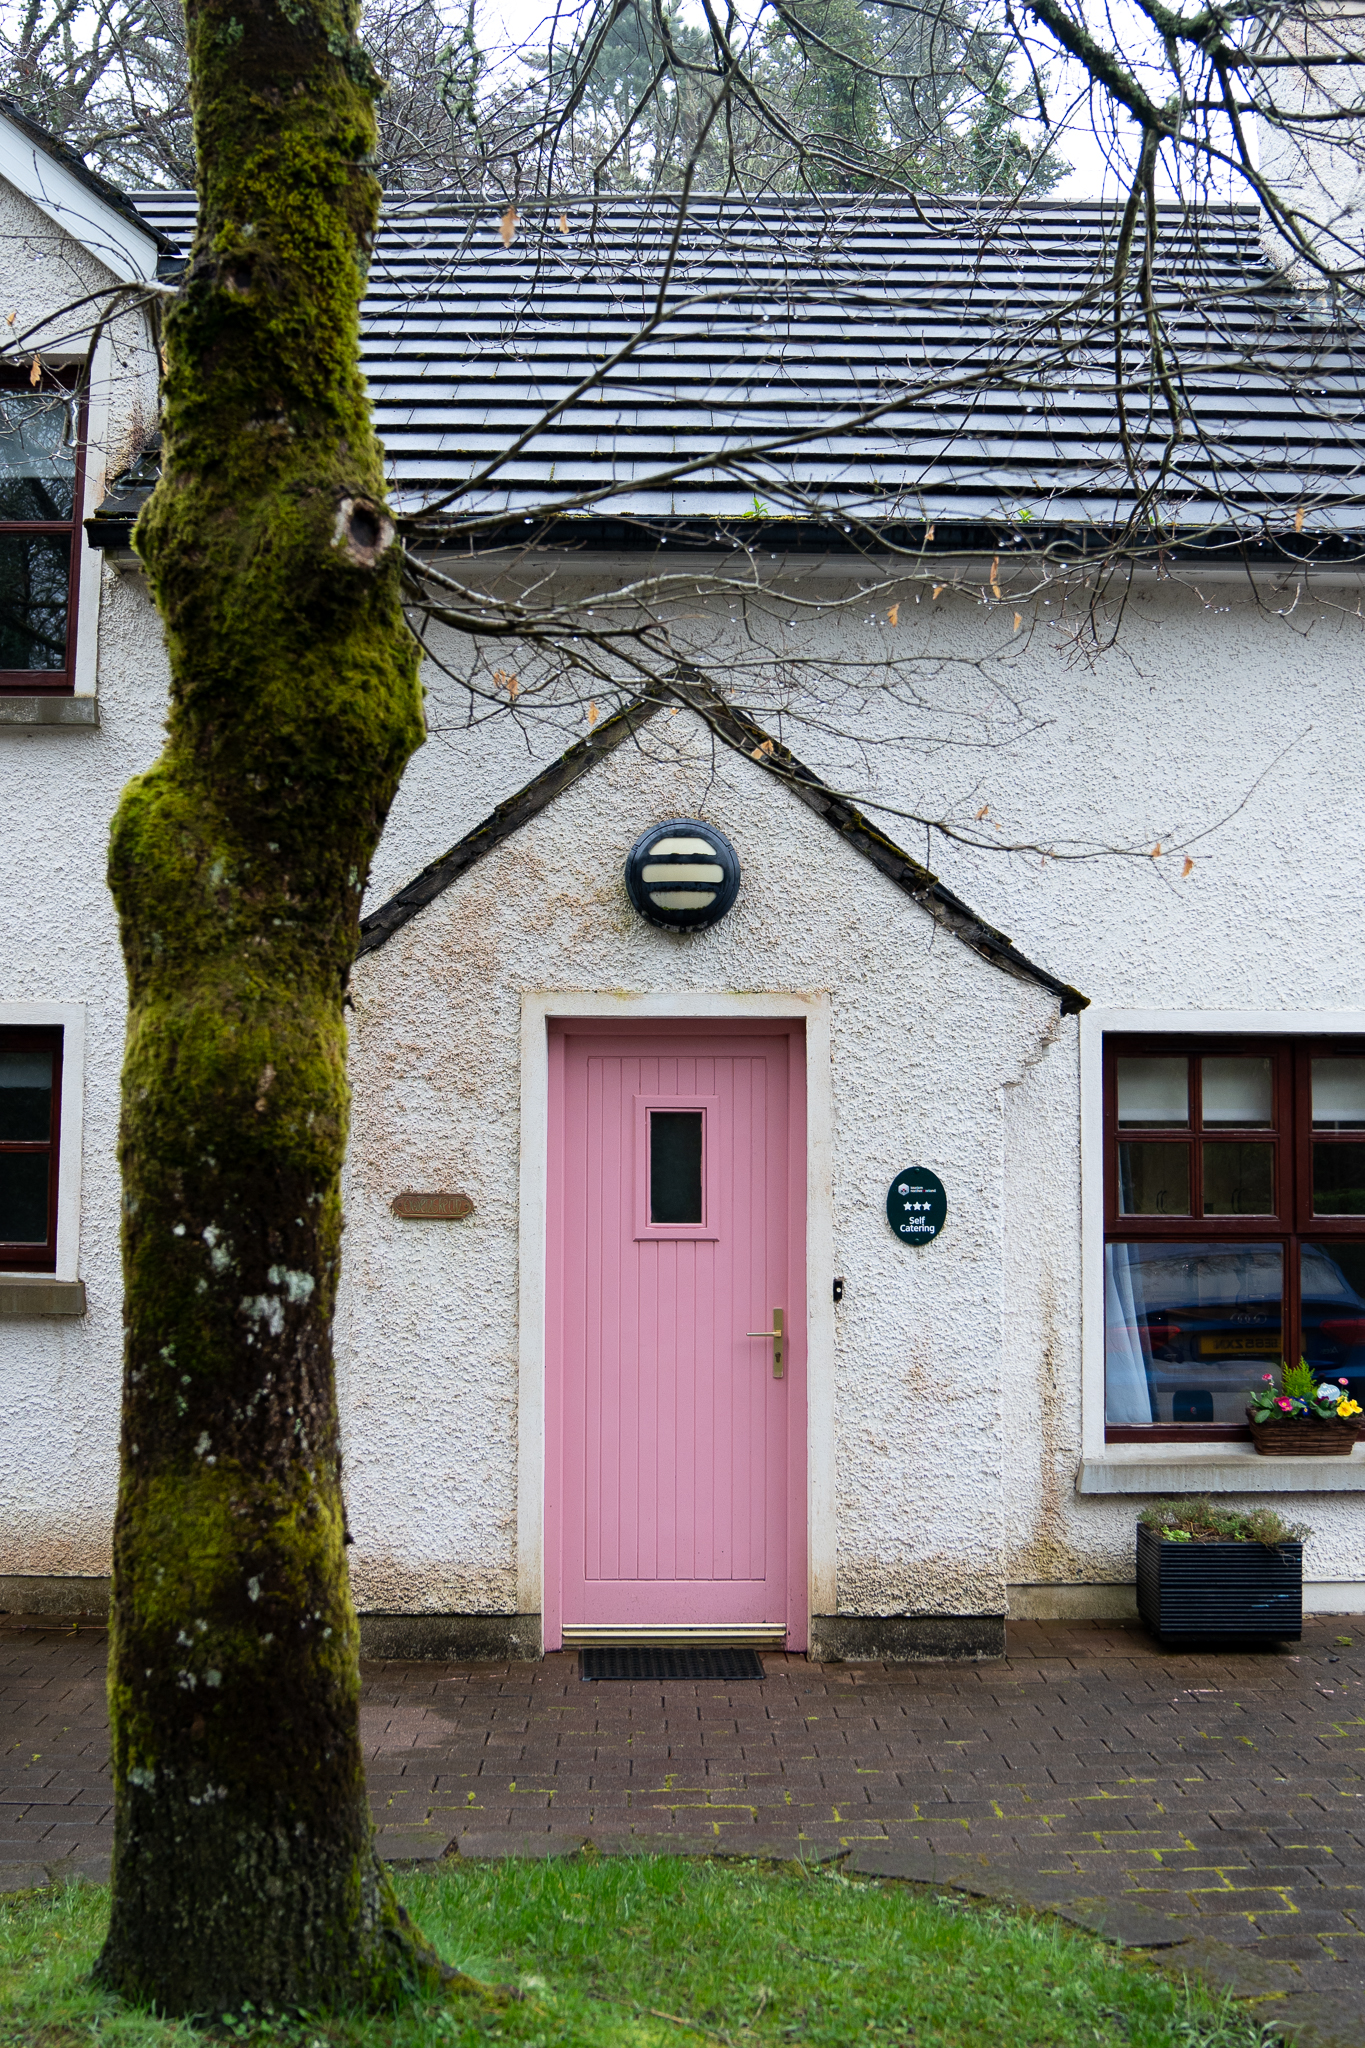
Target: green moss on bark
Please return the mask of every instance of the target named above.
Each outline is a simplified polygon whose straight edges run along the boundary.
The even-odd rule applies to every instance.
[[[358,359],[358,302],[379,199],[366,165],[375,137],[368,65],[355,40],[355,8],[338,0],[190,0],[190,54],[201,178],[199,229],[185,282],[166,320],[165,472],[136,529],[166,631],[173,677],[167,743],[159,762],[124,793],[109,857],[131,992],[122,1117],[126,1355],[111,1666],[116,1815],[113,1914],[99,1975],[124,1994],[172,2012],[393,2000],[448,1975],[399,1910],[373,1850],[358,1730],[358,1644],[348,1584],[330,1328],[338,1268],[347,1099],[342,1005],[364,879],[403,766],[423,735],[415,648],[399,609],[399,566]]]

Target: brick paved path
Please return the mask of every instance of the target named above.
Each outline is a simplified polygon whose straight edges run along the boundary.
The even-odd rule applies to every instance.
[[[1301,2039],[1365,2042],[1365,1625],[1315,1619],[1298,1650],[1236,1655],[1163,1652],[1138,1626],[1011,1624],[1007,1659],[978,1665],[809,1665],[802,1659],[768,1655],[764,1684],[583,1684],[571,1654],[532,1664],[369,1664],[362,1713],[372,1798],[384,1853],[394,1860],[441,1855],[454,1843],[467,1855],[654,1846],[692,1853],[850,1855],[850,1869],[922,1879],[1050,1907],[1129,1943],[1160,1950],[1319,2026]],[[104,1633],[0,1618],[0,1890],[107,1867],[110,1822],[102,1682]]]

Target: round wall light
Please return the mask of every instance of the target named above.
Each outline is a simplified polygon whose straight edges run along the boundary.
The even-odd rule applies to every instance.
[[[663,929],[680,932],[705,929],[717,923],[732,906],[739,887],[741,865],[730,841],[713,827],[696,820],[683,818],[663,821],[638,837],[626,861],[625,880],[632,905],[646,920]]]

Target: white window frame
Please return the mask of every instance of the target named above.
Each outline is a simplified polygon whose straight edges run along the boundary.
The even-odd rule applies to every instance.
[[[79,1255],[86,1005],[76,1002],[0,1001],[0,1027],[60,1026],[63,1032],[61,1105],[59,1131],[58,1188],[58,1221],[55,1271],[14,1268],[5,1270],[0,1281],[31,1277],[43,1280],[75,1282],[78,1278]]]
[[[1244,1443],[1105,1443],[1104,1136],[1103,1051],[1106,1034],[1331,1037],[1365,1037],[1365,1012],[1116,1009],[1092,1005],[1080,1014],[1081,1255],[1082,1259],[1082,1456],[1076,1484],[1080,1494],[1161,1494],[1169,1492],[1308,1492],[1365,1491],[1365,1446],[1357,1445],[1349,1459],[1266,1459]]]

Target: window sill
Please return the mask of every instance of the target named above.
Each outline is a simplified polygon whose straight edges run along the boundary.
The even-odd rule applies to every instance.
[[[46,1276],[21,1276],[0,1274],[0,1319],[24,1318],[38,1316],[82,1317],[87,1309],[85,1285],[81,1280],[59,1280]]]
[[[1189,1493],[1319,1493],[1365,1490],[1365,1445],[1357,1444],[1349,1457],[1264,1458],[1248,1443],[1205,1443],[1185,1449],[1170,1445],[1111,1445],[1102,1453],[1082,1458],[1076,1477],[1076,1492],[1088,1496],[1157,1495]]]
[[[0,727],[51,727],[86,730],[98,729],[100,724],[98,702],[94,696],[33,695],[0,694]]]

